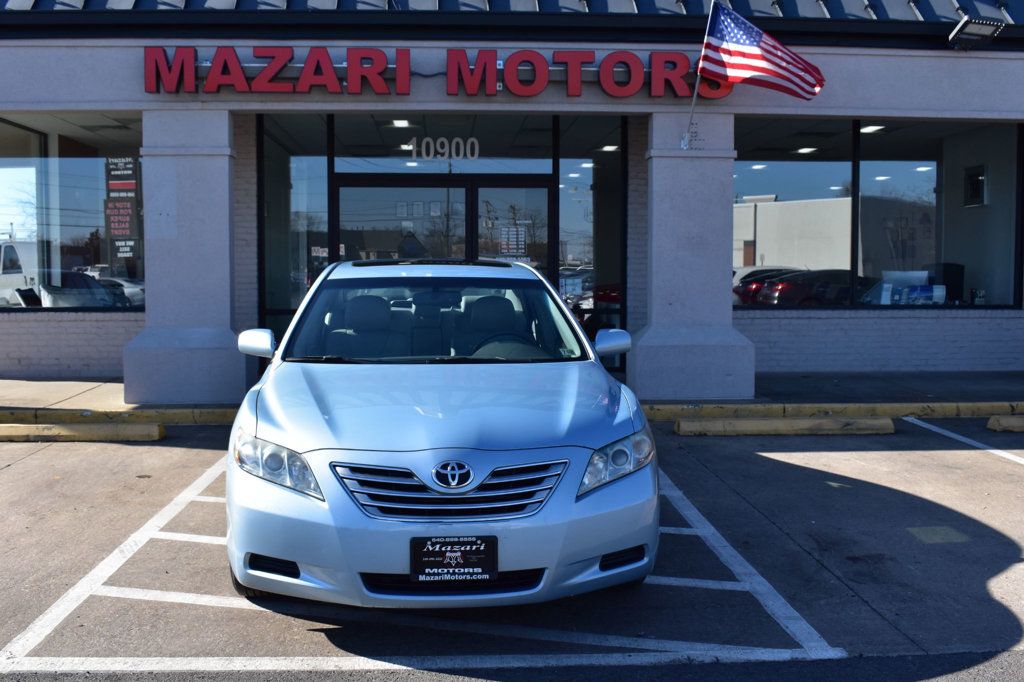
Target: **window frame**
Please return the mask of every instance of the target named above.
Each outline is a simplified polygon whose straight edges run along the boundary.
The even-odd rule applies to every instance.
[[[18,306],[0,307],[0,315],[12,314],[29,315],[63,314],[68,313],[96,313],[120,315],[127,314],[145,314],[146,306],[110,307],[85,306],[51,307],[34,307]],[[40,153],[38,157],[43,169],[42,177],[37,177],[37,193],[46,207],[50,207],[51,185],[46,175],[50,172],[50,161],[55,158],[60,159],[52,152],[51,147],[56,142],[51,142],[51,135],[0,116],[0,123],[22,130],[38,137]],[[140,143],[138,155],[139,185],[141,187],[142,156]],[[42,271],[55,269],[44,265],[40,262],[38,270]],[[144,237],[140,236],[139,242],[144,242]],[[37,247],[40,242],[37,235],[36,241]],[[141,203],[141,191],[139,197]]]
[[[860,186],[862,119],[855,118],[851,120],[852,134],[850,155],[851,175],[851,205],[850,209],[851,229],[848,295],[845,305],[826,305],[816,306],[811,310],[822,311],[878,310],[914,311],[1007,310],[1024,310],[1024,123],[1016,123],[1016,155],[1014,211],[1015,218],[1014,233],[1013,302],[1008,304],[963,305],[944,304],[940,305],[886,304],[863,303],[856,300],[861,231],[860,210],[861,191]],[[809,310],[806,306],[792,305],[754,305],[732,304],[733,311]],[[1004,121],[985,121],[984,123],[1009,123]]]

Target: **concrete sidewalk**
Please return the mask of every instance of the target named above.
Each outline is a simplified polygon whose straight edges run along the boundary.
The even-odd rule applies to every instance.
[[[644,406],[650,420],[677,422],[678,432],[692,434],[779,433],[852,433],[865,428],[874,433],[892,433],[892,424],[868,421],[898,417],[992,417],[1024,414],[1024,373],[973,372],[963,373],[762,374],[757,377],[756,396],[753,400],[731,401],[656,402]],[[0,380],[0,424],[44,425],[97,423],[116,424],[231,424],[238,406],[231,405],[140,406],[123,403],[123,384],[118,381],[58,381]]]

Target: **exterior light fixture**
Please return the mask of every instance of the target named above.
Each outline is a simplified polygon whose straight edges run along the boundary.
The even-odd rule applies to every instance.
[[[833,191],[836,191],[841,190],[844,188],[841,186],[830,186],[829,189]]]
[[[861,128],[860,131],[862,133],[866,133],[868,134],[877,132],[883,129],[886,126],[874,125],[869,125]]]
[[[413,161],[409,161],[404,164],[408,167],[414,167],[418,166],[418,162]]]
[[[415,147],[411,144],[402,144],[399,148],[403,151],[412,151]]]
[[[799,154],[810,154],[816,152],[818,148],[808,147],[803,147],[805,148],[800,148],[794,151]]]
[[[601,148],[602,153],[603,152],[611,152],[618,151],[619,148],[618,145],[606,145]]]
[[[929,171],[933,169],[933,167],[929,166],[920,166],[915,168],[915,171],[920,172],[924,172]]]
[[[559,189],[561,189],[565,188],[565,186],[564,184],[560,184],[558,185]]]
[[[578,178],[580,177],[580,173],[569,173],[568,176],[570,178]]]
[[[999,34],[1005,26],[1005,22],[989,19],[973,18],[965,14],[950,34],[948,38],[949,45],[957,49],[966,50],[987,44]]]
[[[592,168],[596,165],[595,164],[591,162],[584,162],[586,163],[582,163],[579,165],[583,168]]]
[[[393,120],[392,123],[394,127],[402,128],[406,128],[410,126],[409,120]]]
[[[891,179],[891,176],[875,176],[874,180],[879,181],[885,181]]]
[[[761,170],[767,167],[767,165],[765,164],[755,164],[751,166],[751,169],[756,170]]]

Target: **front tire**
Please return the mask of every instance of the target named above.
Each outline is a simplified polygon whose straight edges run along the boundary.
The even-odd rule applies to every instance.
[[[245,586],[239,582],[232,569],[229,566],[229,572],[233,588],[240,596],[250,599],[263,598],[271,596],[269,593]]]

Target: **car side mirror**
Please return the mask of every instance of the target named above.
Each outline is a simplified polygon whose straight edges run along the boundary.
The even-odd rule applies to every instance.
[[[271,358],[274,354],[276,348],[276,344],[273,332],[268,329],[250,329],[239,333],[237,344],[239,352],[249,355],[260,357]]]
[[[628,352],[631,348],[632,343],[630,334],[627,331],[619,329],[602,329],[597,332],[594,344],[595,353],[599,356],[604,356],[615,355]]]

